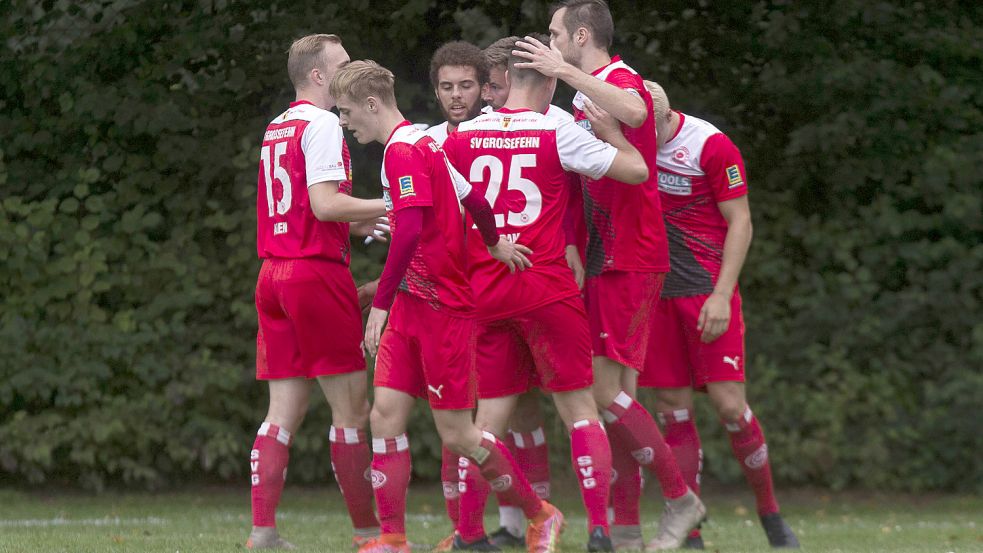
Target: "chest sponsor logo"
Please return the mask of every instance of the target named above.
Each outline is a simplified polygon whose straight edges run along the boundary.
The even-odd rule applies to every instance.
[[[744,184],[739,168],[736,164],[728,167],[726,169],[727,176],[730,189],[735,188]]]
[[[400,197],[403,198],[410,196],[415,196],[415,192],[413,184],[412,176],[403,176],[398,179],[400,193]]]
[[[661,170],[658,174],[658,183],[660,191],[668,194],[677,195],[692,195],[692,178],[662,171]]]
[[[592,129],[592,126],[589,120],[585,119],[583,119],[576,122],[577,124],[589,132],[593,135],[594,133]]]

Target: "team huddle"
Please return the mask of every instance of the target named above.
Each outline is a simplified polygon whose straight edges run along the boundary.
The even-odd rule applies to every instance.
[[[460,40],[443,45],[432,57],[430,78],[446,122],[423,130],[405,120],[396,103],[393,74],[373,61],[351,61],[338,35],[317,34],[298,39],[290,48],[287,66],[297,99],[267,127],[262,144],[257,205],[257,249],[263,261],[257,284],[257,378],[269,382],[270,406],[250,454],[253,524],[247,548],[294,548],[276,530],[276,510],[286,477],[290,444],[306,413],[315,379],[332,409],[329,453],[354,529],[353,545],[361,553],[409,553],[405,522],[411,460],[407,425],[417,398],[427,399],[443,446],[441,476],[451,531],[435,550],[495,551],[523,546],[531,553],[557,551],[565,515],[550,502],[549,458],[539,398],[548,393],[569,434],[572,464],[587,517],[587,551],[703,549],[699,526],[707,514],[698,493],[702,456],[693,414],[693,390],[706,392],[728,432],[734,454],[755,494],[762,525],[773,547],[798,547],[798,540],[779,514],[764,435],[744,396],[744,328],[737,279],[752,237],[746,177],[740,152],[724,134],[703,120],[672,110],[664,90],[609,53],[615,29],[604,0],[566,0],[554,8],[547,36],[505,37],[484,50]],[[351,166],[343,128],[361,143],[383,143],[382,200],[353,198]],[[386,240],[390,232],[389,253],[378,281],[356,288],[350,269],[350,235]],[[656,536],[644,543],[639,515],[644,468],[661,488],[666,503]],[[576,90],[571,114],[550,104],[560,80]],[[501,526],[489,535],[483,525],[487,498],[496,495]],[[655,389],[654,417],[636,398],[638,386]],[[368,401],[365,355],[375,357],[372,406]]]

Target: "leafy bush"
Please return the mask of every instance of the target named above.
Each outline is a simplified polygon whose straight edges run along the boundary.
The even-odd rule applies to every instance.
[[[130,0],[35,3],[19,0],[0,16],[4,46],[0,64],[0,307],[0,474],[31,482],[58,481],[95,489],[112,484],[152,487],[190,478],[243,480],[251,436],[266,409],[265,389],[254,381],[254,193],[260,131],[291,98],[284,53],[291,40],[309,32],[340,32],[352,57],[372,57],[397,72],[397,94],[407,116],[425,122],[439,119],[427,79],[428,56],[442,41],[463,37],[485,45],[496,37],[546,28],[546,7],[533,1],[322,3],[211,2],[191,5]],[[742,148],[749,170],[757,236],[742,280],[748,313],[750,398],[767,431],[777,476],[784,482],[903,489],[982,488],[981,439],[973,420],[983,393],[983,326],[978,315],[983,291],[983,225],[979,169],[983,164],[981,9],[972,3],[903,6],[846,1],[692,7],[690,2],[661,2],[658,9],[615,0],[617,48],[633,66],[664,84],[677,107],[717,123]],[[317,401],[292,453],[292,477],[302,482],[327,476],[327,409]],[[701,413],[711,475],[726,480],[741,477],[718,427],[705,407]],[[434,477],[440,460],[432,427],[421,410],[412,422],[416,471]],[[359,196],[376,196],[380,148],[351,143]],[[352,268],[358,281],[375,277],[385,250],[357,246]],[[566,465],[562,432],[554,427],[557,469]]]

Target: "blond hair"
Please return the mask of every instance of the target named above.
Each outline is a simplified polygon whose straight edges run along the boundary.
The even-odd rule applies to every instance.
[[[671,116],[671,106],[667,95],[664,90],[659,84],[652,81],[645,80],[643,82],[646,89],[650,94],[653,102],[653,111],[655,118],[657,138],[657,142],[660,147],[669,139],[668,132]]]
[[[372,60],[359,60],[348,64],[337,72],[329,86],[329,93],[336,99],[345,96],[357,101],[373,96],[384,104],[395,107],[394,80],[393,73]]]
[[[324,47],[325,43],[341,44],[341,39],[335,34],[311,34],[298,39],[292,44],[288,52],[288,75],[295,88],[301,88],[307,85],[307,80],[311,70],[322,65]]]

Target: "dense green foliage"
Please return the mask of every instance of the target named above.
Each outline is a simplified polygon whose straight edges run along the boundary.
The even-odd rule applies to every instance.
[[[75,482],[95,489],[114,482],[153,487],[187,478],[243,479],[252,434],[265,411],[265,389],[254,381],[255,183],[260,132],[293,96],[285,71],[285,51],[292,39],[309,32],[338,32],[353,57],[370,57],[395,70],[403,113],[420,122],[440,119],[426,77],[429,56],[440,42],[462,37],[483,46],[502,35],[546,29],[547,7],[533,0],[278,2],[11,1],[0,17],[0,291],[0,473],[8,480]],[[983,8],[972,2],[898,3],[843,0],[834,2],[654,3],[612,2],[618,35],[615,47],[636,69],[664,84],[676,107],[716,123],[741,147],[747,161],[757,233],[742,280],[748,319],[750,398],[767,431],[777,477],[783,482],[904,489],[962,489],[983,486],[983,442],[975,424],[983,395],[983,185]],[[312,482],[327,476],[327,409],[317,401],[292,453],[292,479]],[[710,411],[701,411],[710,474],[726,480],[741,477]],[[380,148],[352,145],[358,195],[376,196]],[[436,475],[436,439],[422,411],[414,422],[414,456],[420,476]],[[358,281],[375,277],[385,249],[357,247],[352,267]],[[558,468],[564,440],[556,439]]]

